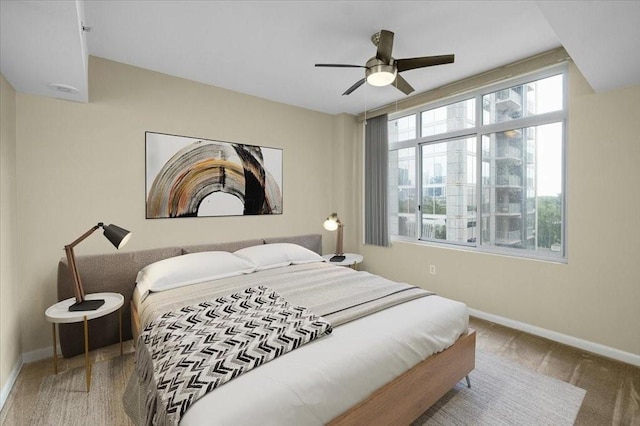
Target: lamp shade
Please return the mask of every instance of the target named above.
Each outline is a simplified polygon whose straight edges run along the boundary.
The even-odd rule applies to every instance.
[[[333,231],[337,230],[339,226],[340,223],[338,217],[336,213],[333,213],[324,221],[323,226],[326,230]]]
[[[104,236],[118,249],[124,247],[132,235],[131,232],[116,225],[112,224],[104,227]]]
[[[324,221],[323,226],[326,230],[333,231],[338,230],[336,241],[336,251],[334,256],[329,260],[335,262],[342,262],[345,258],[343,255],[343,226],[344,226],[338,217],[337,213],[333,213]]]

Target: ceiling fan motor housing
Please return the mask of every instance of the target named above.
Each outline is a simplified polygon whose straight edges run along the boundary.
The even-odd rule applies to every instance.
[[[365,74],[368,83],[374,86],[385,86],[390,84],[395,80],[397,73],[397,69],[393,63],[393,58],[390,65],[375,57],[373,57],[367,61]]]

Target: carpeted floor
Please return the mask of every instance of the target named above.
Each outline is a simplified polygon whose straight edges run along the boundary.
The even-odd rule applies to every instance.
[[[531,371],[498,357],[478,350],[476,356],[476,369],[470,374],[471,388],[467,387],[465,382],[459,383],[416,421],[412,426],[424,426],[485,425],[489,426],[500,425],[573,425],[585,395],[586,391],[567,383]]]
[[[122,407],[122,396],[130,375],[134,367],[134,353],[129,353],[121,357],[117,357],[97,363],[92,366],[91,392],[86,393],[86,379],[84,367],[78,367],[62,373],[44,378],[39,391],[35,409],[28,425],[53,425],[67,426],[78,425],[107,426],[116,425],[120,426],[133,425],[129,420]]]
[[[413,425],[558,425],[573,425],[586,391],[569,384],[527,370],[503,359],[478,351],[476,361],[476,370],[471,374],[472,388],[467,388],[464,382],[460,383],[435,406],[416,421]],[[126,425],[131,424],[122,409],[121,397],[133,365],[133,353],[96,363],[93,368],[91,393],[84,392],[86,387],[84,368],[79,367],[54,376],[48,376],[42,382],[30,425]]]
[[[640,426],[640,368],[635,366],[608,359],[522,332],[471,317],[469,326],[477,331],[478,352],[493,355],[500,359],[516,364],[526,369],[574,385],[587,391],[579,411],[575,424],[579,426]],[[54,373],[51,358],[23,365],[9,396],[0,413],[0,426],[18,426],[29,425],[31,420],[38,412],[37,405],[43,381]],[[84,355],[58,361],[60,371],[70,371],[77,368],[78,382],[72,394],[81,393],[86,399],[84,376]],[[120,349],[118,344],[92,351],[91,357],[96,364],[112,359],[118,363]],[[96,417],[92,414],[81,417],[81,424],[98,426],[105,424],[120,426],[129,424],[123,413],[106,424],[100,412]],[[472,392],[479,388],[476,383],[482,379],[472,372]],[[457,386],[458,395],[467,394],[464,382]],[[123,384],[114,384],[114,392],[121,392],[124,387],[124,377]],[[125,345],[125,353],[133,352],[130,340]],[[453,399],[454,392],[450,392],[440,403]],[[117,398],[108,395],[98,397],[100,401]],[[57,408],[56,402],[50,400],[48,404],[53,410]],[[112,365],[112,373],[117,375],[116,363]],[[100,410],[103,403],[99,401],[95,406]],[[91,395],[97,389],[93,381]],[[128,368],[132,368],[131,363],[124,363]],[[115,407],[122,407],[118,402]]]

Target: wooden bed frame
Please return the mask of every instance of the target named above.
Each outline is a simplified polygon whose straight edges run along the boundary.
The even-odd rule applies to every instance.
[[[450,390],[457,383],[466,377],[475,367],[476,332],[470,328],[467,333],[463,335],[451,346],[445,350],[429,357],[395,379],[378,389],[366,399],[331,421],[329,426],[358,425],[408,425],[416,419]],[[131,321],[133,334],[135,343],[140,332],[140,319],[136,308],[132,302],[131,307],[132,316]]]
[[[449,391],[457,383],[467,376],[475,367],[475,353],[476,335],[474,330],[470,329],[466,334],[462,336],[451,346],[445,350],[429,357],[398,377],[377,390],[366,399],[331,421],[329,425],[333,426],[342,425],[409,425]]]

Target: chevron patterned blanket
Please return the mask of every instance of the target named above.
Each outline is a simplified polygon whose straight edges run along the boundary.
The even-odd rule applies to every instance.
[[[165,313],[149,324],[139,336],[136,368],[139,379],[151,391],[147,396],[145,425],[176,425],[189,406],[202,396],[237,376],[332,331],[332,325],[304,307],[291,305],[275,291],[265,286],[259,286]]]

